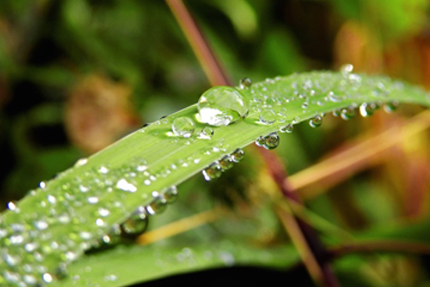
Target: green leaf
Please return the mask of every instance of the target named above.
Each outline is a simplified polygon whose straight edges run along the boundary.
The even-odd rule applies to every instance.
[[[395,107],[392,101],[430,105],[430,95],[417,87],[387,78],[354,74],[344,71],[342,73],[322,72],[313,72],[269,79],[246,88],[238,89],[249,105],[249,112],[247,117],[227,126],[211,127],[215,133],[210,139],[200,138],[199,133],[208,125],[196,122],[197,106],[193,105],[135,132],[87,159],[80,160],[75,166],[47,182],[42,182],[39,189],[33,190],[17,204],[9,203],[9,209],[0,218],[0,270],[4,270],[0,282],[5,281],[12,285],[24,280],[50,281],[58,271],[63,269],[95,244],[114,227],[123,222],[140,206],[152,205],[152,209],[160,208],[161,196],[168,188],[179,184],[221,158],[253,142],[260,136],[265,136],[287,126],[311,119],[315,127],[322,120],[323,114],[338,110],[342,118],[350,118],[362,103],[368,104],[361,109],[369,115],[385,102],[387,111]],[[195,131],[189,138],[172,135],[172,122],[181,117],[186,117],[195,122]],[[276,136],[266,139],[266,147],[277,145]],[[220,87],[213,91],[225,95],[230,89]]]

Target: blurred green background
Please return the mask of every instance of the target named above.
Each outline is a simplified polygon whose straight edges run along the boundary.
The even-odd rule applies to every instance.
[[[141,126],[196,102],[201,93],[210,86],[181,29],[164,1],[134,0],[1,0],[0,8],[0,209],[4,209],[7,202],[21,198],[27,191],[72,165],[78,158],[92,154]],[[208,0],[186,2],[226,71],[234,82],[246,76],[257,82],[275,76],[319,69],[338,69],[342,64],[352,63],[358,73],[385,74],[430,88],[430,2],[426,0],[292,0],[285,1],[241,0],[228,1]],[[404,222],[417,222],[428,227],[430,165],[429,136],[427,132],[412,141],[406,141],[367,166],[351,178],[331,184],[311,186],[309,192],[320,194],[306,202],[309,209],[344,229],[353,232],[379,230],[388,225],[397,227],[401,235]],[[281,145],[277,150],[291,174],[306,168],[328,154],[332,154],[361,136],[376,134],[423,110],[415,106],[404,106],[397,114],[388,116],[380,112],[370,119],[357,118],[347,123],[328,115],[321,129],[314,130],[304,124],[297,126],[293,135],[281,135]],[[356,264],[361,267],[356,275],[366,276],[369,286],[430,286],[425,257],[394,257],[368,257],[365,262],[348,261],[339,263],[341,270],[355,270]],[[221,179],[217,188],[236,186],[233,170],[231,175]],[[420,230],[414,236],[430,244],[430,231]],[[214,186],[197,182],[198,189],[208,190]]]

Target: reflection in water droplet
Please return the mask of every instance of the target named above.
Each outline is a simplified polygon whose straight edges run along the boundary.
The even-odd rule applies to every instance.
[[[265,142],[265,140],[263,136],[259,136],[255,142],[256,145],[260,147],[264,146]]]
[[[199,99],[197,107],[199,112],[198,116],[198,120],[203,123],[206,123],[213,126],[225,126],[235,122],[247,116],[249,107],[248,108],[248,103],[239,91],[231,87],[223,86],[217,86],[219,87],[214,87],[206,91]]]
[[[313,128],[317,128],[317,127],[321,126],[323,119],[321,115],[317,115],[309,121],[309,125]]]
[[[223,172],[233,167],[233,160],[231,156],[229,155],[225,155],[219,162],[219,163],[221,167]]]
[[[270,109],[266,108],[260,112],[259,119],[261,121],[259,122],[267,125],[270,125],[276,122],[276,115],[274,111]]]
[[[179,117],[174,120],[171,127],[174,135],[180,137],[188,138],[191,137],[194,132],[195,128],[195,124],[193,120],[188,117]]]
[[[235,150],[231,155],[233,161],[237,163],[241,161],[244,157],[245,154],[243,150],[239,148]]]
[[[122,232],[123,232],[130,235],[135,235],[140,234],[144,232],[148,224],[148,219],[145,207],[140,206],[136,211],[133,212],[133,213],[125,222],[120,225]]]
[[[280,139],[277,133],[275,132],[268,135],[264,138],[265,142],[263,146],[265,148],[269,150],[276,148],[279,144],[280,143]]]
[[[199,136],[199,138],[204,139],[211,139],[214,134],[214,130],[212,128],[208,127],[204,127],[200,133]]]
[[[398,107],[399,106],[399,102],[397,101],[390,101],[392,102],[385,103],[383,108],[385,112],[390,113],[394,112]]]
[[[356,113],[354,107],[350,106],[351,107],[343,108],[341,111],[341,115],[340,113],[341,118],[345,120],[349,120],[355,117]]]
[[[239,83],[240,88],[242,89],[246,89],[250,87],[251,87],[252,83],[251,79],[247,78],[246,76],[245,78],[241,79]]]
[[[289,124],[285,126],[283,126],[278,130],[282,133],[292,133],[294,129],[294,125],[290,124]]]
[[[222,173],[222,169],[219,163],[218,162],[214,162],[202,171],[203,176],[206,181],[209,181],[213,179],[218,178],[220,177]]]
[[[373,115],[374,111],[378,108],[376,104],[374,103],[364,103],[362,104],[361,104],[359,109],[361,116],[365,117],[369,117]]]
[[[176,201],[178,195],[178,191],[176,186],[172,186],[163,192],[164,199],[165,198],[167,202],[168,203],[172,203]]]
[[[157,192],[153,192],[152,195],[154,199],[154,201],[150,204],[145,207],[147,214],[151,215],[155,215],[161,213],[165,210],[167,201],[166,200],[164,197]]]

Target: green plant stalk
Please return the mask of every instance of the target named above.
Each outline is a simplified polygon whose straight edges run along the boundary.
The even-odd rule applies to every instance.
[[[190,139],[170,135],[173,119],[186,116],[194,120],[197,113],[196,104],[184,109],[133,133],[61,174],[32,191],[16,205],[10,203],[9,208],[0,218],[0,270],[4,270],[0,282],[11,274],[20,278],[33,275],[37,281],[43,278],[48,282],[60,271],[94,245],[116,225],[122,222],[139,206],[150,204],[154,199],[152,195],[154,191],[161,192],[173,185],[179,184],[217,160],[239,148],[254,142],[257,137],[274,132],[288,124],[297,123],[311,119],[317,115],[352,106],[356,107],[363,103],[386,102],[394,101],[430,105],[430,95],[419,88],[384,77],[372,77],[364,75],[326,72],[312,72],[273,79],[254,84],[250,89],[239,89],[249,103],[249,113],[246,118],[227,126],[213,127],[214,135],[210,140],[198,138],[198,134],[207,124],[196,123],[196,131]],[[274,124],[262,124],[260,119],[261,109],[270,109],[277,116]]]

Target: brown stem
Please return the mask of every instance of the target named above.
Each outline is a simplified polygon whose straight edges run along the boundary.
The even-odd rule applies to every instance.
[[[178,22],[190,45],[212,86],[225,85],[233,86],[232,84],[216,58],[203,34],[190,13],[184,4],[181,0],[165,0]]]
[[[336,287],[340,286],[328,263],[328,259],[326,250],[320,241],[318,236],[310,226],[300,219],[294,216],[290,216],[282,210],[277,210],[280,218],[299,250],[303,251],[303,260],[309,272],[320,285],[326,287]],[[231,85],[231,81],[227,77],[213,53],[208,43],[199,29],[196,23],[181,0],[166,0],[169,7],[175,16],[185,35],[212,85]],[[289,201],[293,201],[298,204],[302,203],[299,196],[287,181],[287,175],[281,162],[275,153],[259,149],[274,180],[285,197]]]
[[[283,214],[278,210],[282,223],[290,235],[300,254],[304,263],[310,274],[319,285],[326,287],[335,287],[340,286],[329,264],[329,254],[316,233],[311,226],[301,219],[295,216],[289,215],[285,211]],[[272,177],[286,199],[297,204],[302,204],[301,200],[297,193],[288,182],[285,169],[276,154],[260,147],[260,153],[268,164],[267,167]]]

